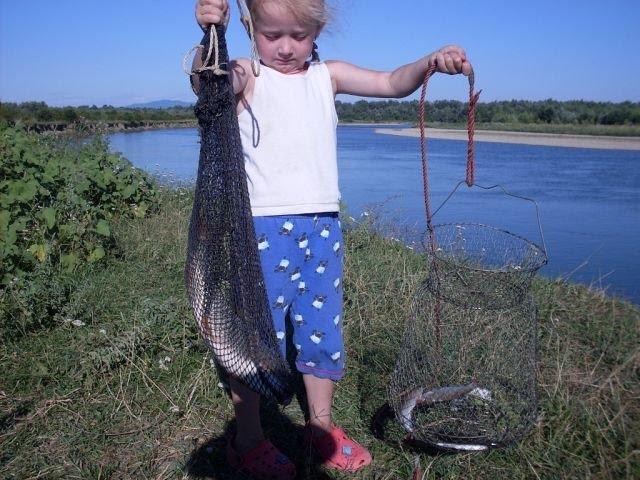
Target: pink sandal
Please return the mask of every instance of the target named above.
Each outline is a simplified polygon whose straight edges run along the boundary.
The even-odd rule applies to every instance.
[[[343,430],[335,425],[332,425],[332,431],[320,437],[314,438],[309,427],[305,434],[305,442],[311,446],[312,450],[319,458],[324,466],[338,470],[353,473],[370,464],[373,459],[369,451],[361,445],[347,436]]]
[[[278,450],[269,440],[266,439],[249,451],[241,455],[235,449],[231,440],[227,445],[226,453],[228,463],[234,468],[245,473],[253,478],[257,480],[287,480],[296,478],[296,470],[294,464],[290,461],[288,457]]]

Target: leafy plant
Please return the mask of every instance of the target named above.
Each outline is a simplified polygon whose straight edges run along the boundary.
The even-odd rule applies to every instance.
[[[99,262],[118,251],[111,233],[111,221],[118,216],[135,218],[143,217],[156,206],[157,189],[145,174],[119,155],[110,153],[105,141],[98,137],[88,142],[62,144],[54,139],[26,132],[20,128],[12,128],[0,123],[0,272],[0,286],[13,301],[3,298],[1,315],[12,317],[11,323],[26,325],[34,323],[29,319],[38,308],[33,303],[38,297],[49,298],[40,288],[33,288],[34,283],[41,285],[63,281],[58,276],[73,274],[80,265]],[[49,282],[43,281],[43,276],[49,278]]]

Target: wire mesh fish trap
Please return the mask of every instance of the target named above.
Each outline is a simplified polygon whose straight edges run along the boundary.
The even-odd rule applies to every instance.
[[[523,300],[537,271],[547,263],[546,249],[525,238],[502,229],[477,223],[450,223],[431,226],[427,234],[428,240],[427,252],[430,258],[431,278],[429,285],[434,293],[450,302],[460,305],[481,308],[503,308],[515,305]],[[509,193],[505,191],[507,195],[523,198]],[[479,188],[503,188],[498,186]],[[544,245],[541,227],[540,234]]]
[[[464,306],[448,302],[434,294],[430,282],[426,280],[417,291],[412,305],[411,318],[405,328],[402,351],[398,357],[388,392],[389,403],[410,439],[443,449],[469,451],[476,451],[503,446],[522,438],[534,423],[537,415],[536,372],[536,334],[537,328],[535,307],[530,296],[525,296],[522,301],[508,308],[490,310]]]
[[[420,126],[425,205],[428,231],[426,248],[429,262],[429,276],[415,293],[405,330],[402,346],[388,390],[389,404],[410,440],[449,450],[477,451],[503,446],[522,438],[534,423],[537,415],[536,376],[536,348],[537,324],[535,307],[529,292],[534,274],[548,261],[537,205],[532,199],[509,193],[501,186],[482,187],[474,182],[474,110],[478,97],[474,90],[473,73],[469,77],[469,96],[467,166],[466,186],[487,189],[499,188],[507,195],[529,201],[535,205],[542,246],[502,229],[481,224],[464,222],[433,225],[433,218],[464,182],[459,183],[433,214],[430,205],[425,133],[424,104],[427,81],[435,69],[430,69],[425,76],[420,103]]]

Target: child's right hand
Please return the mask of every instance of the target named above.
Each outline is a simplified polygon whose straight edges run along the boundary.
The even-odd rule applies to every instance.
[[[221,24],[226,26],[228,24],[230,13],[229,5],[227,0],[196,0],[195,9],[195,14],[196,20],[200,27],[205,30],[212,24],[216,25]]]

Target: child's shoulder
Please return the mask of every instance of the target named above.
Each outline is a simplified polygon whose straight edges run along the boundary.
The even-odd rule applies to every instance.
[[[235,71],[238,70],[237,74],[252,74],[251,61],[249,58],[239,57],[241,58],[232,59],[230,62],[230,68]]]
[[[324,62],[331,73],[336,72],[338,72],[353,66],[353,65],[347,62],[339,60],[331,59],[333,60],[328,60],[324,61]]]
[[[229,68],[231,80],[233,84],[234,91],[236,95],[243,93],[246,96],[251,94],[255,81],[255,77],[252,68],[250,59],[244,58],[240,58],[234,59],[229,62]]]
[[[332,79],[336,79],[346,71],[347,71],[352,64],[339,60],[326,60],[324,62],[327,68]]]
[[[345,62],[338,60],[326,60],[324,62],[328,70],[332,85],[334,93],[337,93],[338,87],[338,80],[340,76],[345,68],[345,65],[350,65]]]

